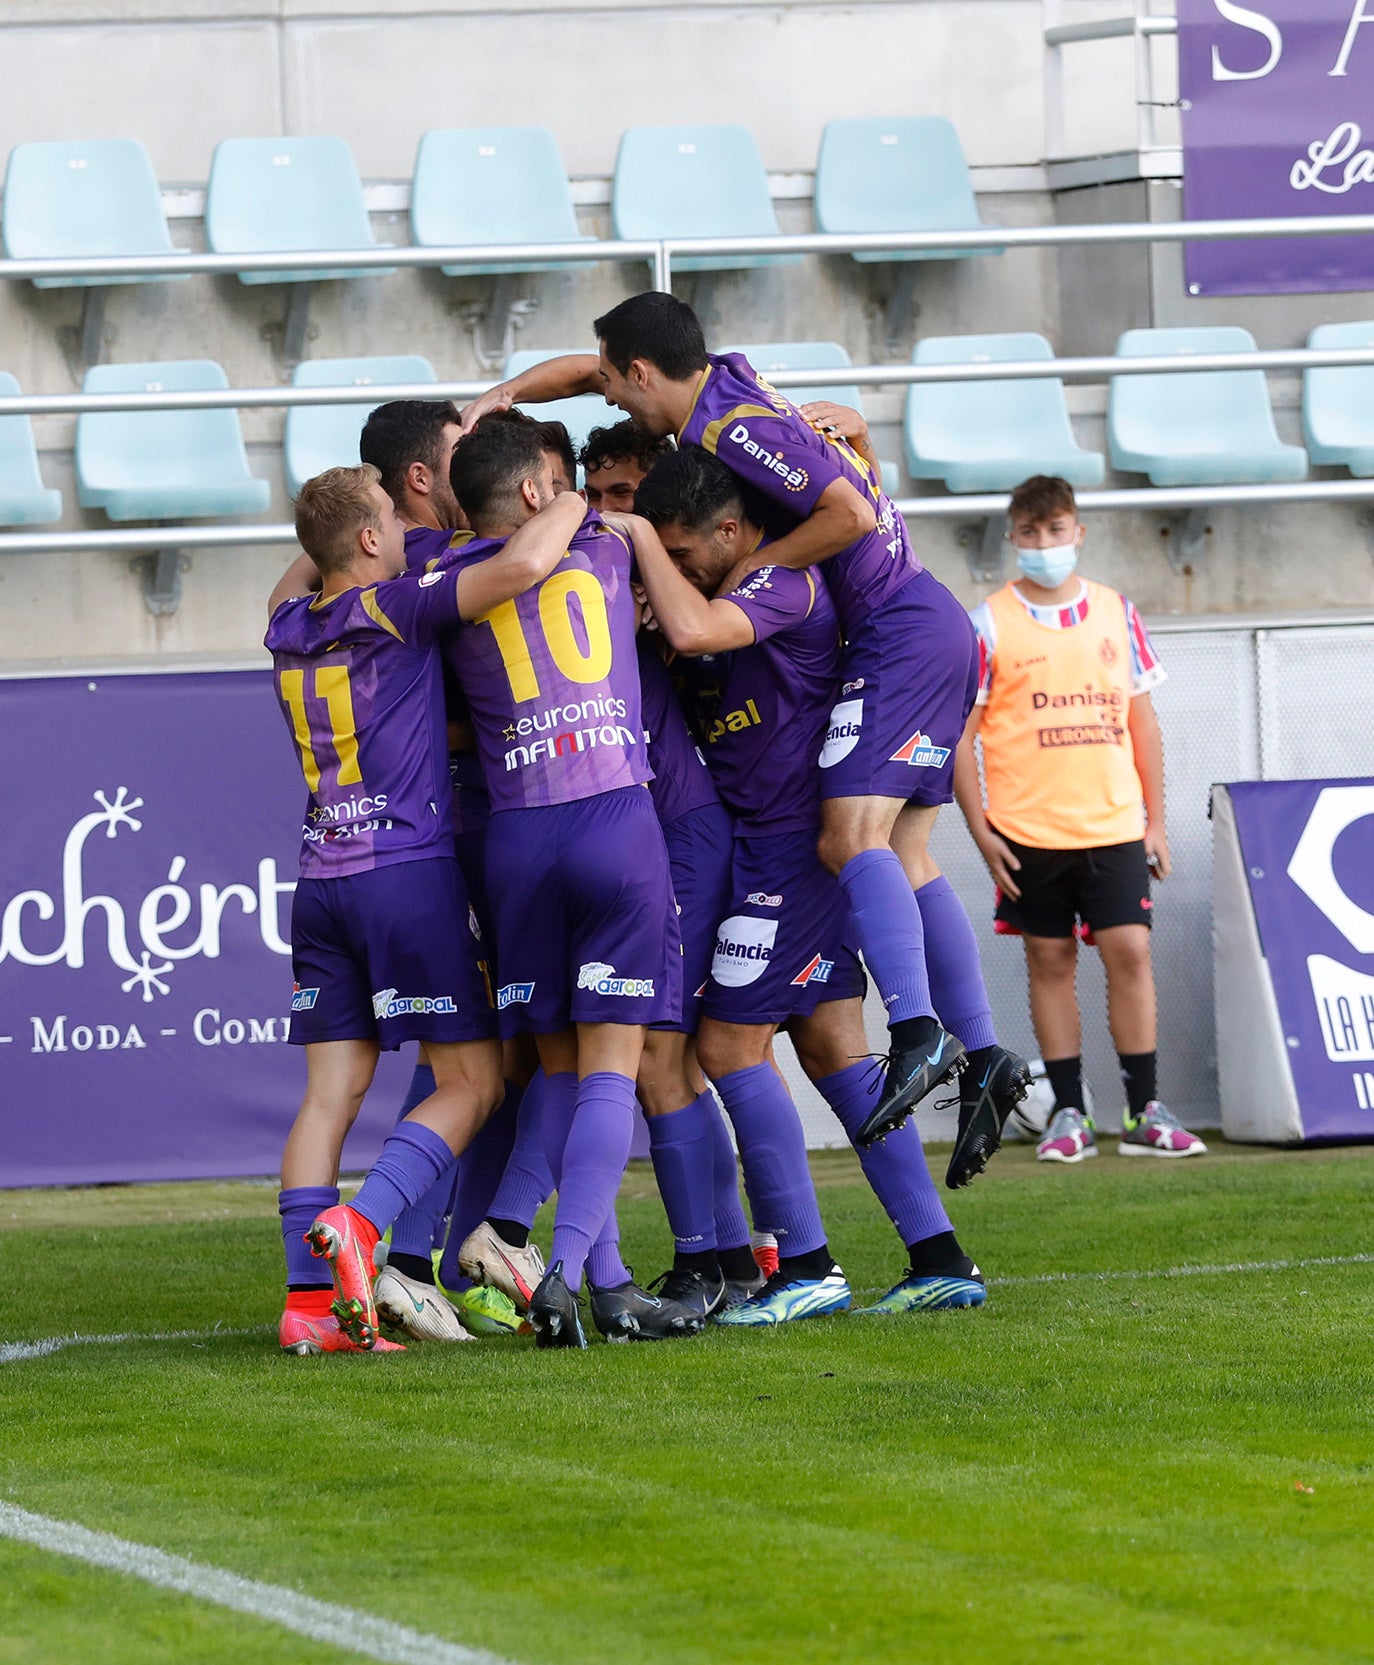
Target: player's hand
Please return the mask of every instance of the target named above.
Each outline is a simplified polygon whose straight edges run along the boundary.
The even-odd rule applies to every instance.
[[[481,395],[464,409],[460,418],[462,433],[465,438],[482,417],[492,412],[510,409],[513,403],[508,386],[502,383]]]
[[[840,438],[852,443],[861,442],[867,438],[868,426],[863,416],[854,409],[827,401],[815,401],[800,407],[801,413],[808,423],[823,434]]]
[[[975,839],[998,889],[1012,901],[1020,900],[1020,889],[1012,875],[1020,871],[1021,864],[1005,840],[989,828]]]
[[[1163,828],[1147,827],[1144,837],[1146,855],[1152,874],[1156,879],[1163,880],[1169,877],[1171,870],[1171,859],[1166,835]]]
[[[599,513],[604,523],[632,539],[637,526],[642,523],[639,517],[631,513],[606,510]]]

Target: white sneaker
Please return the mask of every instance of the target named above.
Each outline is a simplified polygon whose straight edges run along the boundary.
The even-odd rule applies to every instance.
[[[388,1325],[419,1341],[463,1342],[473,1340],[472,1336],[463,1326],[454,1307],[435,1286],[419,1281],[387,1265],[377,1278],[372,1295],[379,1317]]]
[[[532,1242],[522,1249],[504,1242],[484,1219],[459,1247],[459,1261],[462,1271],[476,1283],[499,1290],[508,1296],[522,1314],[527,1311],[531,1297],[545,1275],[545,1265],[539,1248]]]

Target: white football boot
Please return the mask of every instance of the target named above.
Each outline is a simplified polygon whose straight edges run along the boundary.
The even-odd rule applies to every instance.
[[[388,1265],[380,1273],[374,1286],[373,1297],[378,1315],[384,1323],[418,1341],[462,1342],[473,1340],[472,1336],[463,1326],[455,1309],[442,1292],[432,1285],[421,1282]]]

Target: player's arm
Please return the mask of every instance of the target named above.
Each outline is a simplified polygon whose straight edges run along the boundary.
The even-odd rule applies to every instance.
[[[815,401],[800,407],[801,413],[809,423],[825,436],[843,439],[861,456],[876,479],[881,479],[881,464],[872,446],[867,422],[860,412],[849,407],[826,401]]]
[[[603,391],[599,370],[599,360],[596,354],[571,354],[547,360],[488,390],[463,411],[461,420],[463,434],[469,433],[482,416],[494,411],[507,409],[516,404],[547,402],[586,393],[599,393]]]
[[[562,493],[512,534],[498,554],[460,570],[457,580],[456,599],[459,616],[465,620],[478,619],[495,607],[520,595],[545,579],[564,557],[587,512],[585,501],[575,491]]]
[[[1167,878],[1172,868],[1164,819],[1164,779],[1162,735],[1149,693],[1141,693],[1132,698],[1129,709],[1128,726],[1133,748],[1135,765],[1140,780],[1146,813],[1145,849],[1155,877]]]
[[[603,519],[630,538],[642,584],[657,626],[674,650],[688,656],[725,652],[752,645],[756,640],[754,624],[742,608],[721,597],[707,598],[692,586],[677,569],[648,520],[632,515],[603,515]]]
[[[956,750],[953,782],[955,797],[977,847],[982,855],[997,886],[1012,900],[1019,899],[1020,891],[1014,877],[1020,868],[1020,862],[1004,839],[993,829],[986,816],[975,748],[975,741],[981,726],[985,707],[975,704]]]
[[[302,552],[293,560],[275,586],[269,598],[268,607],[269,621],[283,602],[319,592],[322,582],[319,571],[310,557]]]

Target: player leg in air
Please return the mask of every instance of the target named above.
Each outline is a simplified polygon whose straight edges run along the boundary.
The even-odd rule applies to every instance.
[[[698,1313],[639,1290],[615,1254],[610,1215],[632,1135],[634,1091],[646,1024],[676,1019],[681,1001],[681,955],[664,844],[645,785],[648,773],[640,710],[629,546],[591,514],[570,538],[556,576],[509,608],[496,609],[455,635],[448,658],[467,696],[493,806],[486,863],[501,981],[497,1000],[504,1032],[534,1034],[547,1078],[543,1106],[545,1150],[559,1192],[549,1269],[530,1302],[529,1317],[541,1347],[585,1345],[576,1295],[586,1268],[591,1275],[593,1320],[607,1337],[655,1339],[691,1333],[702,1325]],[[484,423],[455,452],[451,481],[476,537],[444,559],[465,570],[481,569],[552,494],[552,470],[528,424]]]

